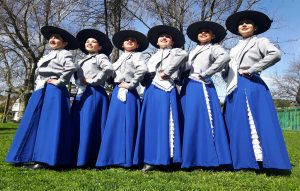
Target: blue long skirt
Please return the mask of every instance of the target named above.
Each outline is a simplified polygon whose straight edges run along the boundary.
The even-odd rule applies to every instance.
[[[204,92],[203,84],[199,82],[190,79],[186,79],[181,91],[181,100],[184,117],[184,129],[182,155],[182,167],[185,168],[200,166],[205,167],[213,167],[231,164],[231,159],[227,134],[217,94],[213,83],[204,85],[207,92],[212,119],[212,124],[211,126],[208,109]]]
[[[248,117],[246,98],[248,100],[252,115],[262,149],[263,161],[263,168],[287,170],[291,170],[291,166],[276,112],[269,89],[262,79],[258,75],[254,75],[250,78],[246,78],[239,75],[238,80],[237,89],[225,98],[225,118],[230,140],[230,146],[233,164],[234,169],[241,169],[246,168],[259,169],[254,153],[252,144],[250,128]]]
[[[50,166],[69,166],[74,165],[76,159],[74,145],[74,136],[72,127],[70,125],[70,110],[69,95],[66,87],[57,87],[51,84],[46,84],[44,88],[34,91],[29,101],[9,151],[5,161],[12,163],[18,163],[39,162],[47,164]]]
[[[111,102],[109,108],[108,116],[104,132],[96,165],[97,167],[110,166],[119,166],[128,167],[132,166],[133,157],[136,137],[137,130],[138,120],[140,109],[140,99],[138,94],[136,90],[129,90],[127,94],[127,98],[125,102],[121,102],[117,97],[117,95],[120,87],[116,86],[115,87],[112,94]]]
[[[72,105],[71,111],[72,127],[77,130],[77,139],[78,151],[77,166],[95,165],[97,158],[105,125],[107,116],[108,108],[109,103],[107,94],[104,88],[100,86],[95,87],[88,85],[82,95],[76,97]]]
[[[140,116],[138,132],[134,157],[134,164],[140,164],[145,163],[153,165],[168,165],[174,163],[181,163],[182,126],[182,112],[178,94],[176,88],[173,88],[170,92],[166,92],[158,88],[151,84],[145,92],[143,102],[141,114]],[[174,150],[172,159],[170,156],[169,131],[170,105],[172,109],[172,113],[174,124]]]

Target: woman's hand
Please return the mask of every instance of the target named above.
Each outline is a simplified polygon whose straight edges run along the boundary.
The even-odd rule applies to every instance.
[[[205,81],[207,79],[201,74],[199,74],[198,77],[200,80]]]
[[[92,80],[93,79],[87,78],[86,78],[82,80],[83,84],[84,84],[86,85],[91,84]]]
[[[210,84],[211,82],[209,78],[204,76],[203,74],[199,74],[199,76],[198,76],[200,80],[204,82],[206,84]]]
[[[58,80],[56,79],[48,79],[47,82],[48,83],[55,85],[56,85]]]
[[[120,88],[130,89],[129,88],[129,83],[122,81],[124,82],[122,82],[117,86]]]
[[[245,77],[251,77],[251,72],[250,74],[248,70],[239,69],[239,74]]]
[[[166,80],[170,78],[167,74],[164,73],[164,71],[160,71],[159,74],[160,81],[161,80]]]

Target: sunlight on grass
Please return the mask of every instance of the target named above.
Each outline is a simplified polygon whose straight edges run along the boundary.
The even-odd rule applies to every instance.
[[[285,131],[284,135],[291,161],[293,165],[293,170],[291,176],[286,176],[278,174],[273,175],[269,175],[265,173],[256,173],[253,171],[241,171],[237,172],[229,171],[198,170],[190,171],[177,170],[173,171],[156,171],[144,173],[136,169],[132,169],[112,168],[98,171],[94,169],[72,169],[60,171],[50,170],[40,170],[34,171],[21,167],[15,167],[4,162],[6,155],[18,124],[11,123],[0,124],[0,190],[73,190],[145,190],[209,190],[300,190],[300,151],[299,147],[300,143],[300,132]]]

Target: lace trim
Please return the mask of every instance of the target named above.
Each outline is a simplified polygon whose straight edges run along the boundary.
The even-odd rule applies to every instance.
[[[174,123],[173,118],[171,104],[170,107],[170,111],[169,126],[169,138],[170,154],[171,159],[174,155]]]
[[[214,137],[214,132],[213,121],[212,114],[211,110],[209,97],[206,87],[204,83],[202,83],[204,93],[206,105],[207,107],[209,118],[209,120],[210,124],[213,137]]]
[[[246,95],[246,101],[248,114],[248,118],[251,132],[251,136],[253,148],[256,160],[257,161],[263,161],[263,157],[261,145],[259,139],[253,118],[252,114],[248,100],[248,98]]]

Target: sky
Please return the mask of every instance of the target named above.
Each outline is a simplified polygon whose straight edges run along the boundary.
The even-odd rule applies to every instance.
[[[274,90],[275,86],[273,85],[273,81],[272,77],[275,73],[282,74],[286,71],[291,63],[296,61],[300,61],[300,20],[299,22],[300,14],[300,0],[262,0],[260,5],[257,6],[257,10],[262,11],[270,17],[273,21],[271,28],[266,32],[260,35],[269,38],[272,42],[277,42],[281,50],[282,55],[280,61],[273,66],[268,68],[262,72],[261,76],[271,90]],[[222,95],[222,91],[217,91],[221,92]]]
[[[273,42],[277,42],[281,50],[282,54],[281,60],[273,66],[263,71],[261,75],[264,80],[271,89],[272,87],[272,81],[271,77],[274,76],[275,72],[281,73],[288,69],[289,64],[297,60],[300,60],[300,0],[260,0],[260,1],[252,10],[260,11],[268,15],[273,21],[271,28],[266,32],[262,34],[258,35],[258,37],[265,37],[269,38]],[[147,28],[137,21],[137,29],[145,34],[148,32],[148,28]],[[223,90],[218,90],[219,89],[223,89],[225,84],[220,84],[221,88],[217,87],[218,93],[220,97],[225,97]]]
[[[282,52],[282,56],[281,60],[275,65],[263,71],[262,76],[270,88],[271,84],[270,77],[274,75],[276,70],[279,74],[286,70],[291,62],[298,60],[300,61],[300,0],[261,0],[253,9],[259,11],[261,11],[268,15],[274,21],[270,29],[266,32],[258,36],[268,37],[272,42],[279,42],[279,45]],[[148,30],[145,26],[138,21],[136,21],[135,28],[147,35]]]
[[[288,68],[288,64],[296,60],[300,60],[300,20],[299,22],[300,14],[300,0],[262,0],[262,3],[259,5],[257,10],[260,10],[267,14],[273,21],[271,28],[266,32],[261,35],[270,39],[275,42],[279,42],[279,45],[282,52],[282,56],[281,60],[277,64],[270,68],[265,71],[267,75],[271,75],[276,69],[280,73]]]
[[[275,71],[283,71],[287,69],[289,63],[293,62],[295,60],[300,60],[300,0],[262,0],[252,9],[263,12],[269,16],[273,21],[271,28],[266,32],[258,36],[260,36],[269,38],[272,42],[279,42],[279,45],[282,52],[282,56],[281,61],[274,66],[269,68],[265,71],[266,75],[271,75]],[[148,30],[145,26],[137,21],[136,28],[145,34],[147,34]]]

